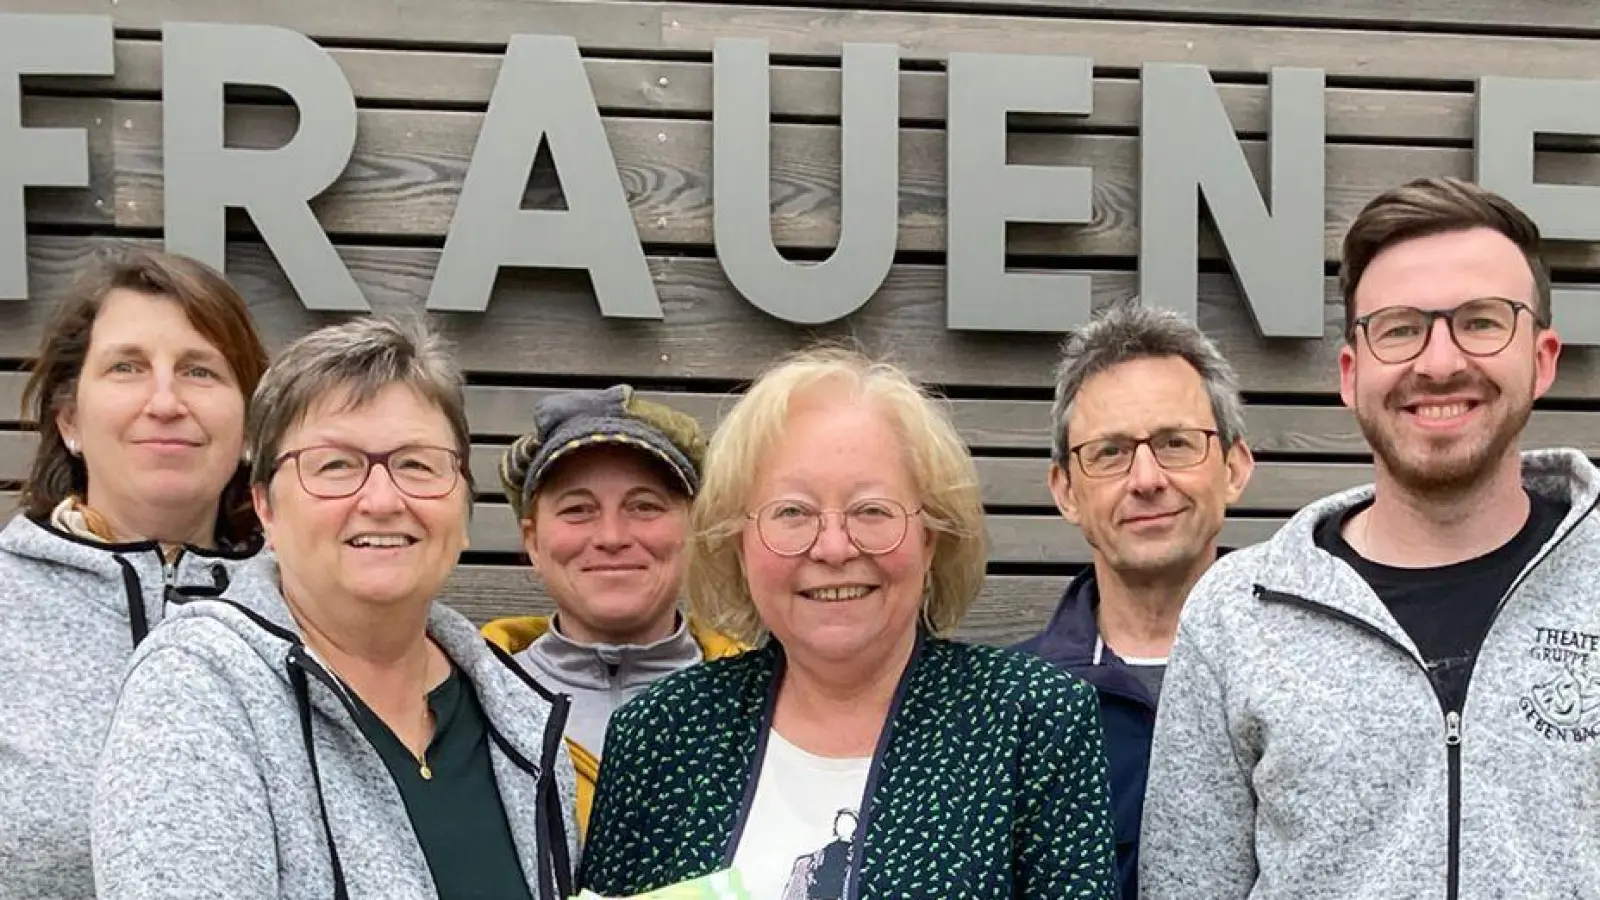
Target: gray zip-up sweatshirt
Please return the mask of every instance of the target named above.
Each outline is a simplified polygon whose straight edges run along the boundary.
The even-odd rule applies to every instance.
[[[1446,715],[1414,645],[1362,577],[1313,542],[1316,524],[1371,496],[1370,485],[1326,498],[1300,511],[1270,541],[1223,556],[1203,577],[1186,602],[1158,714],[1144,813],[1141,854],[1141,897],[1151,900],[1318,900],[1322,898],[1584,900],[1600,899],[1600,524],[1593,513],[1600,494],[1600,473],[1577,451],[1540,451],[1524,454],[1524,481],[1530,490],[1570,499],[1571,510],[1504,597],[1473,666],[1463,711]]]
[[[245,555],[221,555],[186,548],[171,567],[165,565],[157,543],[101,544],[73,536],[18,515],[0,533],[0,681],[0,897],[36,900],[83,900],[93,895],[89,834],[89,812],[94,763],[115,702],[117,686],[136,645],[174,602],[218,592],[247,577],[241,568]]]
[[[566,736],[597,758],[602,756],[604,738],[610,717],[616,710],[664,677],[702,661],[702,651],[684,620],[679,621],[677,629],[668,637],[648,645],[581,644],[562,635],[554,624],[526,649],[512,655],[537,681],[571,697],[571,710],[565,729]]]
[[[212,897],[310,900],[436,897],[432,876],[399,792],[385,764],[360,730],[346,688],[301,642],[296,624],[275,588],[182,606],[142,644],[131,663],[106,740],[95,789],[92,827],[95,876],[100,900],[144,900]],[[490,731],[493,772],[526,879],[536,900],[567,900],[576,863],[575,780],[560,734],[566,700],[543,692],[509,657],[495,651],[465,617],[437,602],[429,615],[428,633],[470,682],[480,701]]]

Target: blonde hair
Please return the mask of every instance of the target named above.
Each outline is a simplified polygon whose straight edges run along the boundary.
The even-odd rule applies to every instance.
[[[701,491],[692,510],[686,586],[692,616],[745,643],[757,645],[767,632],[752,599],[740,559],[740,541],[760,465],[784,439],[792,404],[826,386],[843,388],[827,396],[873,401],[902,441],[905,461],[922,505],[921,520],[933,535],[931,572],[920,619],[936,636],[948,636],[959,624],[982,587],[988,548],[980,488],[974,462],[944,406],[899,368],[844,347],[823,345],[796,352],[765,371],[716,428],[708,447]]]

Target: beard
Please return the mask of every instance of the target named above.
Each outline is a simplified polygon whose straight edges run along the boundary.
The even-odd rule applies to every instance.
[[[1450,498],[1468,494],[1497,475],[1499,462],[1514,449],[1533,407],[1533,382],[1505,391],[1479,372],[1464,372],[1448,381],[1436,382],[1411,376],[1396,385],[1376,410],[1358,403],[1355,410],[1357,421],[1383,470],[1404,490],[1419,497]],[[1468,390],[1482,398],[1478,411],[1483,420],[1472,434],[1441,437],[1403,431],[1394,420],[1404,414],[1402,407],[1433,396],[1442,396]]]

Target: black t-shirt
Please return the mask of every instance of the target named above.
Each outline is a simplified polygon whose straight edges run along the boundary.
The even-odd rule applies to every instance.
[[[432,778],[422,778],[420,763],[399,739],[360,699],[357,723],[386,764],[395,781],[442,900],[514,900],[531,897],[494,777],[485,714],[470,683],[453,664],[448,678],[427,695],[435,723],[435,734],[425,756]]]
[[[1132,674],[1150,694],[1151,699],[1159,702],[1159,698],[1163,684],[1166,664],[1129,664],[1125,663]]]
[[[1344,523],[1367,505],[1354,507],[1343,516],[1327,519],[1316,529],[1317,545],[1350,564],[1371,586],[1419,650],[1445,711],[1462,711],[1471,668],[1500,601],[1525,566],[1551,536],[1568,511],[1568,502],[1530,493],[1530,511],[1527,521],[1511,540],[1487,554],[1461,562],[1433,568],[1399,568],[1376,563],[1359,556],[1340,534]]]

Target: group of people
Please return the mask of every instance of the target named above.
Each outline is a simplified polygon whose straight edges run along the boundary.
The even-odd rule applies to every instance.
[[[1094,553],[1041,634],[1013,648],[974,645],[951,638],[983,586],[988,552],[978,471],[944,404],[900,368],[839,347],[813,346],[769,365],[710,428],[625,386],[550,394],[499,460],[498,479],[554,615],[473,623],[439,600],[467,543],[475,493],[462,375],[446,344],[419,321],[361,317],[304,334],[270,360],[242,298],[218,273],[181,256],[124,248],[95,261],[48,326],[23,400],[40,440],[19,513],[0,532],[0,709],[0,895],[35,898],[529,898],[638,895],[723,872],[751,898],[1141,898],[1600,897],[1600,595],[1589,591],[1600,557],[1600,479],[1582,451],[1518,448],[1533,402],[1553,384],[1559,352],[1538,228],[1508,201],[1468,182],[1436,177],[1393,188],[1365,207],[1343,242],[1340,392],[1373,450],[1374,482],[1309,504],[1263,544],[1229,550],[1218,539],[1255,468],[1237,376],[1210,339],[1178,315],[1133,304],[1115,306],[1067,340],[1056,377],[1048,490]]]

